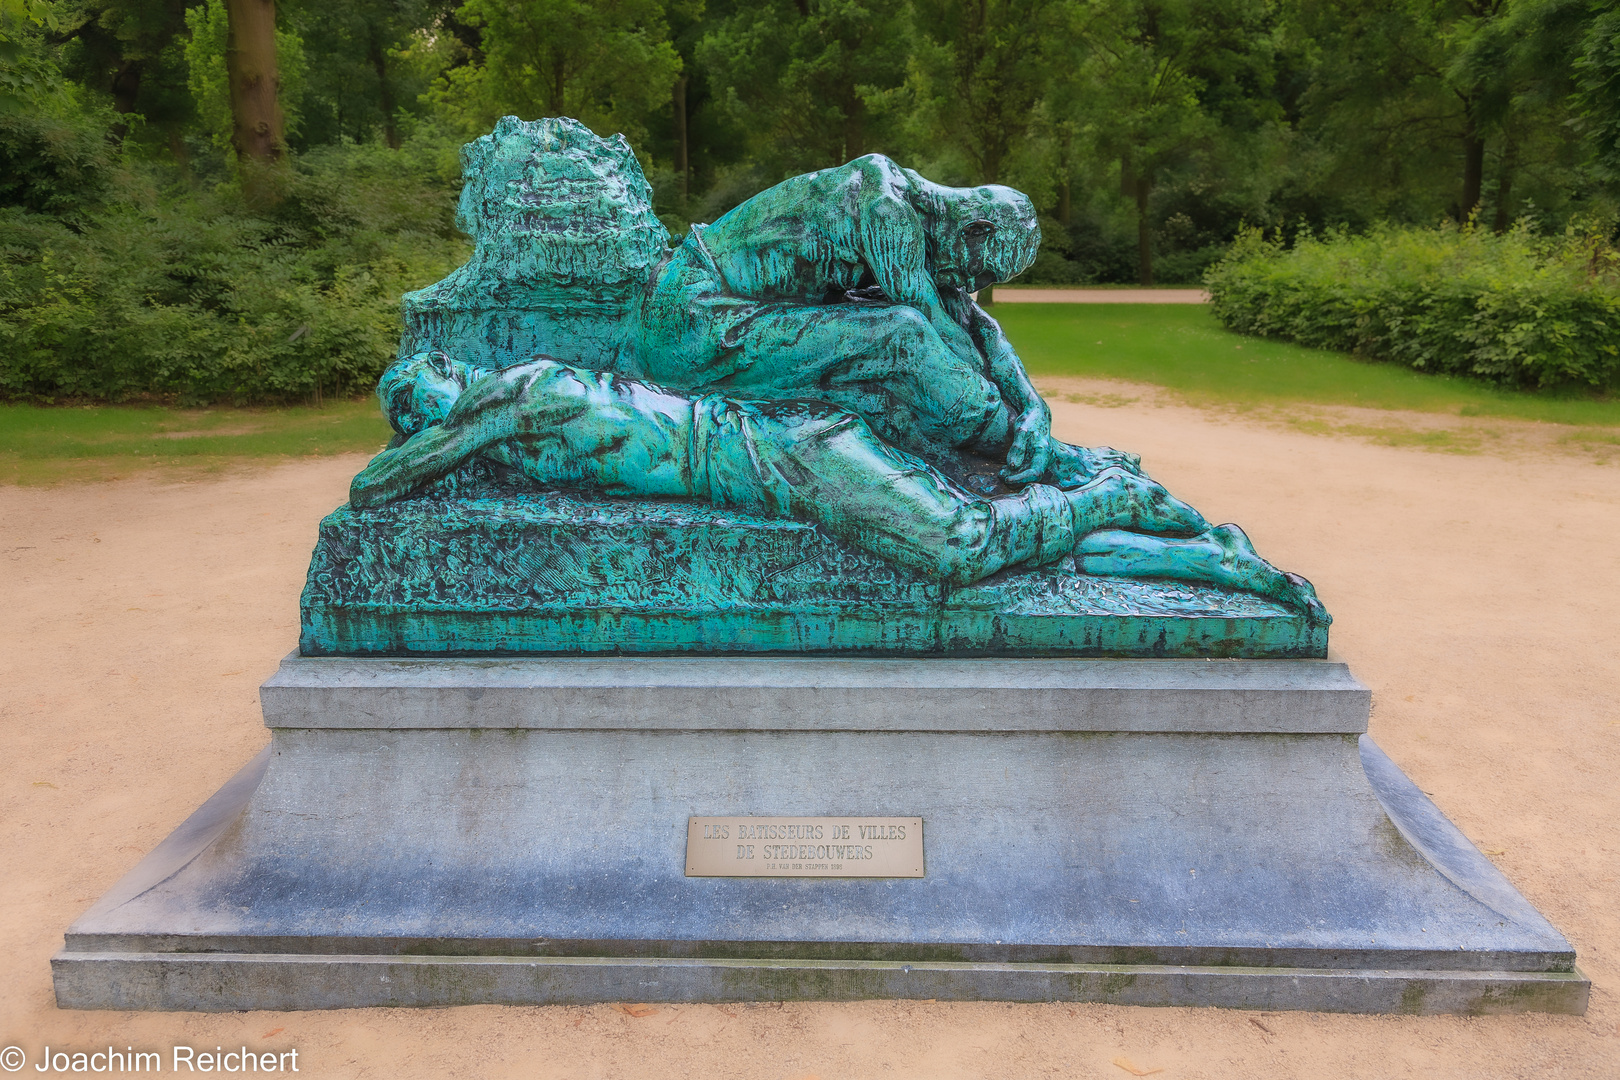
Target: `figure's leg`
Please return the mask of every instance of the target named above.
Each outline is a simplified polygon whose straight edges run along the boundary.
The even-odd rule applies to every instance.
[[[1239,526],[1228,524],[1210,528],[1193,538],[1177,539],[1116,530],[1097,531],[1084,536],[1076,550],[1076,564],[1087,574],[1182,580],[1250,591],[1302,609],[1321,619],[1327,615],[1309,581],[1278,569],[1259,556]]]
[[[1119,466],[1108,466],[1081,486],[1063,491],[1074,518],[1077,535],[1083,537],[1101,530],[1128,529],[1147,533],[1190,536],[1208,528],[1208,522],[1196,509],[1171,495],[1162,485]]]
[[[974,496],[919,459],[882,441],[860,417],[816,401],[742,403],[707,397],[697,410],[693,472],[702,478],[699,493],[719,505],[730,505],[773,516],[817,522],[832,535],[925,577],[966,584],[1014,564],[1049,562],[1070,553],[1074,542],[1073,514],[1057,489],[1036,485],[1019,494],[990,500]]]
[[[813,402],[739,404],[712,397],[699,406],[695,432],[694,475],[703,477],[697,493],[721,505],[737,505],[775,516],[815,521],[837,537],[923,575],[962,585],[976,581],[1011,565],[1049,563],[1072,552],[1077,536],[1101,528],[1142,528],[1191,534],[1208,527],[1204,518],[1154,483],[1114,467],[1073,492],[1036,483],[1015,494],[986,499],[973,495],[930,466],[880,440],[860,417]]]

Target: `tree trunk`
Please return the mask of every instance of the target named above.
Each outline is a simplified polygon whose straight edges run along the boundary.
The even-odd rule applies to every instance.
[[[1066,126],[1059,143],[1059,164],[1061,171],[1061,178],[1058,188],[1059,199],[1057,213],[1060,223],[1066,227],[1071,224],[1072,207],[1071,203],[1072,181],[1071,138]]]
[[[1499,171],[1494,212],[1493,229],[1498,234],[1506,233],[1511,224],[1510,210],[1512,187],[1518,159],[1518,144],[1510,137],[1506,137]]]
[[[683,74],[675,80],[673,91],[673,103],[675,134],[675,168],[679,177],[681,198],[684,205],[689,193],[689,154],[687,108],[687,77]]]
[[[142,62],[133,60],[124,63],[114,75],[111,84],[111,92],[115,111],[121,115],[136,113],[142,77]],[[121,141],[129,134],[129,124],[120,119],[110,128],[114,139]]]
[[[1000,167],[1006,155],[1009,141],[999,138],[987,140],[980,153],[981,175],[979,184],[995,184],[1000,182]]]
[[[851,101],[845,111],[843,146],[843,160],[834,164],[840,165],[866,154],[864,146],[864,102],[856,95],[852,95]]]
[[[1151,182],[1146,176],[1138,175],[1135,180],[1135,198],[1138,215],[1139,284],[1150,287],[1153,283],[1152,256],[1152,239],[1149,212],[1149,206],[1151,191]]]
[[[396,123],[396,104],[389,70],[387,53],[380,40],[375,25],[368,28],[368,58],[375,72],[378,81],[379,103],[383,118],[383,132],[386,145],[393,149],[399,149],[401,145]]]
[[[166,126],[166,132],[169,149],[179,169],[183,182],[189,187],[193,186],[193,176],[190,165],[188,149],[184,140],[181,124],[174,123]]]
[[[566,58],[559,49],[551,52],[552,70],[552,84],[548,101],[548,116],[561,117],[566,115]]]
[[[232,141],[243,173],[244,191],[250,203],[265,205],[277,201],[278,192],[273,173],[284,157],[283,115],[278,101],[279,83],[276,49],[274,0],[226,0],[229,28],[226,58],[233,123]]]
[[[1464,162],[1461,208],[1460,219],[1465,221],[1479,208],[1481,200],[1485,146],[1483,138],[1479,135],[1472,108],[1467,111],[1463,136]]]

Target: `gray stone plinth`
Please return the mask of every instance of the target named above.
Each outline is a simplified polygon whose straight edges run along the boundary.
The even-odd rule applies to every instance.
[[[261,689],[265,720],[270,728],[459,728],[675,730],[1053,731],[1096,732],[1359,733],[1365,731],[1371,695],[1340,662],[1180,660],[1083,663],[1061,660],[941,660],[692,658],[461,660],[304,658],[293,654]]]
[[[1584,1011],[1588,987],[1569,945],[1364,735],[1368,693],[1335,662],[904,661],[290,660],[262,691],[273,745],[71,927],[54,969],[63,1007],[208,1010],[476,1003],[910,997],[1423,1012]],[[914,879],[686,878],[684,848],[688,815],[919,815],[924,822],[927,875]]]

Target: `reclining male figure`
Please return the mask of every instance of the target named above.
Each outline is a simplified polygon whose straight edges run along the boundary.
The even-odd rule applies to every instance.
[[[988,498],[974,495],[919,459],[884,442],[855,414],[817,401],[742,402],[715,395],[692,398],[637,380],[542,358],[490,373],[435,352],[404,358],[385,372],[377,392],[403,442],[379,454],[352,482],[350,505],[371,507],[413,494],[479,455],[517,469],[540,488],[585,489],[618,496],[699,499],[772,517],[814,521],[836,537],[925,577],[957,584],[973,583],[1009,566],[1047,564],[1073,554],[1080,569],[1091,574],[1173,578],[1253,591],[1305,610],[1322,612],[1311,584],[1262,560],[1236,525],[1214,526],[1158,484],[1119,466],[1105,466],[1085,484],[1067,489],[1035,482],[1017,493]]]
[[[1135,472],[1136,456],[1074,447],[1051,438],[1049,411],[997,323],[975,304],[970,292],[1015,277],[1033,262],[1041,236],[1029,198],[1007,187],[952,188],[933,183],[880,155],[869,155],[839,167],[791,178],[739,205],[711,225],[696,225],[653,279],[639,305],[634,374],[667,387],[753,399],[829,401],[859,414],[888,441],[937,460],[939,447],[1006,463],[1001,478],[1014,484],[1038,481],[1071,488],[1111,463]]]

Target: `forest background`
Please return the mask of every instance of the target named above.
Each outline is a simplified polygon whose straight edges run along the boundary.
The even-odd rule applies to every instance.
[[[460,143],[487,132],[498,116],[573,115],[603,135],[623,131],[642,160],[660,215],[676,236],[787,176],[881,151],[945,184],[1004,182],[1031,193],[1042,213],[1043,252],[1023,283],[1196,283],[1245,230],[1263,229],[1286,246],[1306,237],[1451,222],[1483,232],[1612,237],[1620,198],[1620,0],[338,0],[0,0],[0,398],[31,400],[313,401],[366,391],[394,352],[399,294],[435,281],[465,257],[468,243],[453,227]]]

